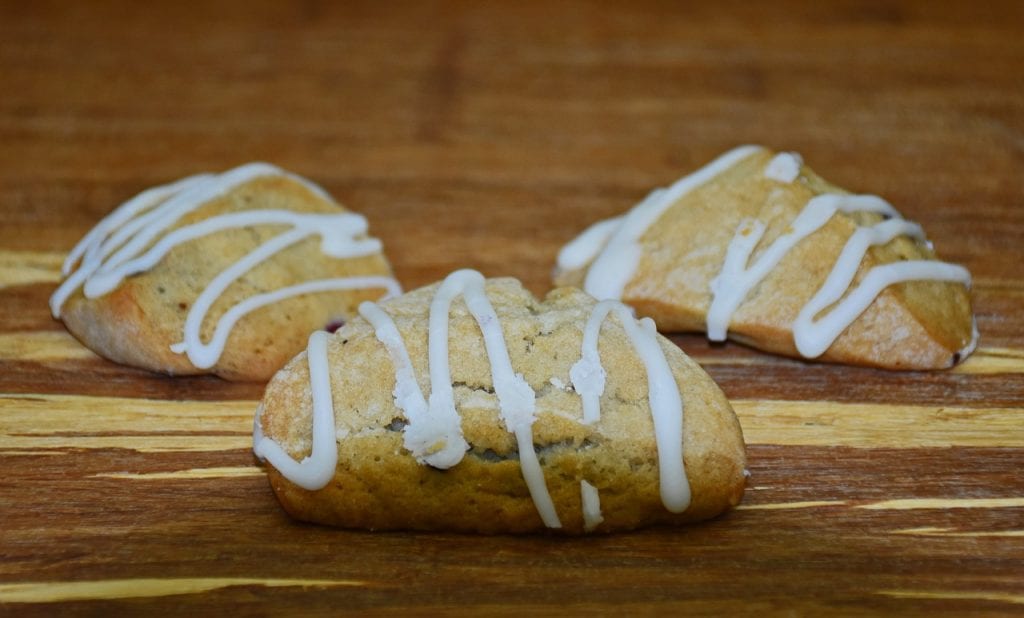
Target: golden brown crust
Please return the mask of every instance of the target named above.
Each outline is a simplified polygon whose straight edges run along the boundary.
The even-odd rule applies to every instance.
[[[185,319],[193,302],[217,274],[270,238],[281,233],[285,227],[264,225],[222,231],[175,247],[152,269],[125,279],[115,290],[99,298],[87,299],[79,289],[62,307],[61,317],[70,332],[95,352],[116,362],[175,375],[212,373],[231,380],[265,380],[303,348],[310,332],[324,327],[330,320],[353,316],[360,302],[379,298],[384,290],[372,289],[310,294],[283,300],[247,314],[234,326],[218,364],[207,370],[195,368],[184,354],[173,353],[169,346],[182,340]],[[218,318],[232,306],[252,295],[315,279],[352,276],[391,275],[390,265],[381,253],[349,259],[330,258],[320,250],[320,237],[310,237],[266,260],[230,286],[213,305],[201,328],[202,341],[209,341]],[[267,176],[253,179],[183,217],[172,229],[225,213],[259,209],[281,209],[304,213],[343,213],[346,209],[316,194],[298,182],[287,177]]]
[[[558,289],[540,303],[511,278],[487,281],[487,293],[502,325],[512,365],[537,393],[537,420],[533,427],[534,442],[564,533],[583,533],[580,481],[584,479],[599,489],[604,521],[596,530],[610,532],[661,523],[682,523],[710,518],[738,503],[744,488],[745,455],[740,427],[724,395],[696,363],[670,342],[658,336],[684,401],[684,459],[693,495],[692,505],[683,514],[670,514],[661,503],[655,437],[647,395],[647,374],[617,318],[607,318],[598,347],[608,375],[600,422],[583,426],[580,398],[570,387],[569,369],[580,357],[583,327],[595,301],[576,289]],[[297,519],[353,528],[440,530],[482,533],[524,533],[545,531],[520,471],[515,439],[500,423],[481,331],[460,298],[455,300],[450,321],[450,359],[456,404],[470,449],[460,463],[445,472],[420,464],[403,447],[399,426],[404,417],[393,401],[394,368],[387,352],[368,323],[356,318],[330,338],[328,352],[340,458],[332,481],[322,490],[308,491],[295,486],[268,465],[271,485],[285,509]],[[283,368],[268,385],[260,415],[261,429],[299,461],[310,453],[312,412],[307,361],[303,353]],[[422,391],[430,394],[427,360],[427,315],[436,284],[383,303],[405,340]]]
[[[803,167],[799,179],[786,185],[765,177],[763,170],[775,153],[763,149],[683,197],[669,209],[641,236],[642,257],[635,274],[625,288],[622,301],[636,308],[639,314],[652,317],[663,332],[703,331],[711,302],[710,283],[720,272],[729,243],[742,219],[758,218],[767,228],[751,261],[785,231],[811,198],[824,192],[845,193]],[[943,282],[909,282],[887,287],[818,360],[895,369],[937,369],[952,366],[974,337],[970,293],[962,284]],[[882,220],[879,214],[838,212],[819,230],[796,245],[747,297],[734,314],[729,327],[729,337],[769,352],[798,357],[791,326],[800,310],[821,286],[846,242],[857,227]],[[854,286],[876,265],[911,259],[937,259],[929,246],[900,236],[888,244],[870,248],[854,279]],[[582,269],[555,273],[556,285],[581,285],[589,264]]]

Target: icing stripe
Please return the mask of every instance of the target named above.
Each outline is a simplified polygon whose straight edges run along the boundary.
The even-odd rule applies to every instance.
[[[338,455],[335,422],[326,345],[329,334],[324,331],[316,331],[310,336],[307,354],[313,405],[312,424],[312,447],[310,455],[301,461],[296,461],[275,441],[263,435],[258,410],[254,422],[254,452],[261,459],[265,459],[290,481],[306,490],[317,490],[326,486],[334,476]]]
[[[639,263],[641,251],[638,241],[650,226],[670,207],[685,195],[701,185],[706,183],[744,159],[764,149],[757,146],[741,146],[722,155],[701,169],[679,180],[667,189],[655,189],[640,203],[625,215],[589,268],[584,284],[584,290],[599,300],[621,298],[624,288],[633,275]],[[608,230],[602,230],[603,236]]]
[[[563,247],[557,257],[557,267],[562,270],[573,270],[581,268],[592,261],[606,244],[622,221],[622,217],[615,217],[594,223],[578,236]]]
[[[654,424],[659,463],[660,491],[663,504],[669,512],[677,513],[685,511],[691,500],[690,487],[686,476],[682,450],[683,436],[683,405],[677,384],[658,341],[654,322],[648,318],[636,321],[629,309],[618,301],[606,300],[596,304],[585,327],[583,348],[581,358],[569,373],[574,387],[581,395],[584,405],[584,423],[588,419],[599,420],[599,399],[604,390],[604,371],[601,367],[597,350],[597,339],[602,324],[609,313],[614,313],[619,319],[636,352],[644,364],[648,381],[648,397]],[[578,385],[576,377],[584,377]],[[600,374],[600,380],[592,377]],[[598,364],[594,368],[594,358]]]
[[[784,152],[776,155],[766,166],[764,170],[765,177],[787,184],[792,183],[799,176],[803,162],[802,158],[798,153],[788,152]]]
[[[585,480],[580,480],[582,512],[584,523],[584,530],[588,532],[593,531],[604,519],[601,512],[599,492],[597,488]]]
[[[971,339],[965,347],[958,351],[956,358],[954,356],[954,362],[958,359],[965,359],[969,356],[972,355],[978,346],[980,334],[978,329],[976,316],[972,316],[972,335]],[[970,285],[970,281],[968,281],[966,285]]]
[[[256,210],[215,216],[197,223],[173,230],[163,237],[143,254],[113,266],[108,264],[93,272],[85,283],[83,292],[90,297],[101,296],[113,290],[127,277],[148,270],[157,264],[176,246],[218,232],[230,229],[258,225],[287,225],[307,232],[303,237],[322,232],[324,236],[323,247],[337,248],[336,253],[327,253],[333,257],[352,257],[381,250],[381,243],[378,239],[354,240],[355,236],[366,232],[368,226],[364,217],[351,213],[309,215],[283,210]]]
[[[600,418],[600,398],[605,389],[606,373],[600,361],[598,346],[601,326],[606,316],[616,305],[610,301],[596,304],[584,328],[581,353],[581,359],[570,368],[570,378],[574,389],[581,397],[583,410],[582,415],[582,422],[588,425],[597,422]]]
[[[546,526],[553,528],[562,527],[546,486],[533,444],[531,426],[534,421],[535,393],[522,376],[513,371],[498,318],[484,292],[484,278],[479,272],[471,270],[459,270],[448,276],[438,289],[431,304],[429,320],[428,351],[432,390],[429,401],[431,413],[441,407],[454,410],[454,404],[448,360],[448,325],[450,305],[455,296],[462,294],[469,310],[476,320],[483,336],[491,367],[493,387],[498,398],[501,415],[507,429],[514,433],[518,443],[521,469],[538,512]]]
[[[393,295],[401,292],[397,282],[391,277],[351,277],[316,280],[253,296],[234,306],[219,319],[211,343],[202,343],[200,329],[208,311],[223,292],[235,281],[260,263],[286,248],[312,235],[320,235],[322,253],[338,259],[370,255],[381,250],[380,240],[362,237],[367,231],[366,219],[353,213],[299,213],[282,210],[250,210],[216,216],[173,230],[167,231],[185,215],[238,187],[257,178],[271,176],[289,178],[329,202],[329,197],[320,187],[302,178],[265,163],[251,163],[218,175],[204,174],[145,191],[122,205],[105,218],[72,249],[62,268],[67,277],[50,299],[51,312],[58,319],[64,302],[80,287],[87,298],[97,298],[115,289],[126,277],[153,268],[175,246],[224,230],[257,225],[287,225],[291,228],[266,242],[218,274],[207,286],[192,305],[186,318],[182,341],[171,346],[172,352],[187,353],[190,363],[203,370],[216,365],[231,329],[242,316],[261,307],[296,295],[328,291],[380,287]],[[70,272],[76,261],[79,269]]]
[[[447,469],[459,463],[468,447],[461,429],[461,420],[454,407],[430,409],[416,379],[414,370],[403,339],[392,318],[375,303],[367,301],[360,305],[359,312],[374,328],[376,337],[388,351],[395,369],[396,382],[393,394],[396,406],[404,412],[407,422],[403,430],[403,445],[421,463],[425,463],[440,469]]]
[[[208,305],[204,305],[204,314],[193,320],[191,310],[186,320],[185,340],[171,345],[171,350],[178,353],[186,352],[190,360],[197,368],[210,368],[216,363],[223,351],[234,325],[244,316],[263,307],[289,298],[306,294],[363,289],[380,288],[386,291],[384,299],[401,294],[401,289],[393,278],[380,276],[364,276],[314,280],[251,296],[233,306],[221,316],[216,325],[214,333],[209,342],[202,343],[199,332]],[[193,307],[199,306],[198,300]]]
[[[407,415],[408,424],[404,429],[404,445],[419,460],[441,468],[449,468],[460,462],[469,446],[464,439],[454,401],[449,362],[449,321],[452,301],[461,295],[481,330],[491,368],[492,381],[504,426],[516,436],[522,474],[538,512],[545,525],[552,528],[562,527],[548,489],[534,447],[531,427],[534,421],[535,393],[522,376],[513,370],[498,317],[486,296],[483,276],[475,270],[460,270],[449,275],[438,288],[431,303],[428,321],[428,358],[431,392],[424,408],[422,393],[416,381],[403,339],[389,316],[373,303],[363,303],[359,312],[374,326],[377,337],[388,349],[396,368],[395,402]]]
[[[825,352],[845,329],[865,310],[886,287],[897,283],[918,280],[931,280],[957,282],[970,285],[970,273],[962,266],[929,260],[919,260],[891,263],[873,267],[858,286],[822,318],[815,320],[817,314],[840,299],[848,288],[864,254],[871,245],[883,244],[908,230],[902,226],[883,227],[890,223],[910,225],[893,219],[868,228],[861,228],[850,238],[839,260],[823,286],[801,311],[793,325],[794,338],[798,351],[807,358],[814,358]]]
[[[778,237],[753,265],[747,268],[750,256],[762,237],[765,230],[764,224],[756,219],[745,219],[740,223],[734,236],[727,249],[723,266],[718,276],[711,281],[712,302],[706,316],[707,337],[713,341],[724,341],[731,316],[753,288],[765,277],[798,242],[824,226],[837,210],[842,209],[847,212],[860,209],[889,214],[895,212],[887,203],[873,196],[844,196],[836,194],[825,194],[812,198],[791,224],[788,232]]]
[[[265,163],[251,163],[218,175],[200,175],[182,182],[178,192],[172,194],[162,203],[137,217],[126,222],[101,242],[96,242],[86,250],[79,270],[86,271],[84,277],[91,277],[96,270],[107,270],[138,254],[159,235],[171,227],[183,216],[238,187],[259,177],[285,177],[297,182],[326,200],[331,200],[320,188],[306,180]],[[122,209],[131,210],[130,201],[117,209],[112,215],[117,215]],[[58,306],[54,314],[60,314]]]
[[[62,274],[66,276],[70,273],[75,263],[92,247],[96,245],[112,231],[122,226],[135,216],[152,208],[169,197],[201,182],[213,177],[209,174],[202,174],[188,177],[170,184],[158,186],[144,191],[116,209],[103,219],[79,241],[64,260],[62,267]]]

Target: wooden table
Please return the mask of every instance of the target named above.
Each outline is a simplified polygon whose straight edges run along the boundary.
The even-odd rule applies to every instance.
[[[551,613],[1006,613],[1024,610],[1024,19],[1020,3],[849,2],[708,4],[704,7],[645,1],[613,10],[601,3],[411,3],[407,5],[235,2],[200,8],[187,3],[0,3],[0,503],[0,614],[300,613],[481,611],[494,614]],[[104,213],[143,188],[198,172],[263,159],[310,177],[369,218],[407,289],[431,282],[460,266],[520,278],[536,293],[547,291],[555,252],[585,224],[625,210],[650,188],[668,182],[737,144],[751,142],[799,152],[822,175],[851,189],[883,195],[926,228],[943,257],[971,269],[982,344],[972,359],[953,371],[903,374],[783,360],[733,345],[711,346],[700,336],[676,336],[679,345],[703,363],[734,403],[746,433],[752,476],[741,508],[705,525],[580,539],[349,532],[292,523],[279,509],[249,448],[252,412],[263,387],[208,378],[171,379],[108,363],[81,347],[47,312],[62,256]]]

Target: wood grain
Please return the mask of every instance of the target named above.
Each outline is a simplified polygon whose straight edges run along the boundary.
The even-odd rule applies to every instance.
[[[608,614],[1010,614],[1024,607],[1024,208],[1024,9],[1015,2],[955,3],[871,1],[676,4],[646,1],[615,7],[602,3],[247,3],[0,2],[0,468],[0,615],[277,614]],[[174,379],[114,365],[83,349],[49,314],[47,303],[66,251],[113,206],[152,184],[263,159],[312,178],[371,221],[406,289],[427,284],[462,266],[520,278],[534,293],[545,293],[557,248],[590,222],[621,212],[645,194],[741,142],[799,151],[814,169],[843,187],[883,195],[924,226],[942,256],[970,268],[982,345],[968,362],[948,373],[892,373],[779,359],[733,344],[714,345],[695,334],[671,338],[704,365],[733,401],[748,439],[751,479],[741,508],[703,525],[576,540],[340,531],[293,523],[280,511],[250,449],[251,417],[263,387],[199,377]]]

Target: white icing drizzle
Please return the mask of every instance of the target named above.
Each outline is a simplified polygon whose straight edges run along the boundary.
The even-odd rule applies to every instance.
[[[591,225],[578,236],[563,247],[559,252],[557,258],[557,267],[562,270],[575,270],[583,267],[594,259],[621,223],[623,217],[619,216],[599,221]]]
[[[293,297],[306,294],[373,288],[384,288],[388,297],[401,294],[401,288],[393,278],[381,276],[364,276],[314,280],[251,296],[233,306],[221,316],[216,325],[214,333],[209,342],[203,344],[199,331],[206,312],[219,295],[209,291],[216,288],[208,287],[199,297],[194,306],[202,307],[202,313],[194,309],[187,316],[185,326],[185,340],[171,345],[171,350],[177,353],[187,352],[189,359],[196,367],[205,368],[212,367],[222,354],[231,331],[237,321],[249,313],[265,306]]]
[[[851,236],[824,284],[800,312],[793,326],[795,344],[800,354],[808,358],[813,358],[825,352],[835,340],[874,300],[888,286],[905,281],[930,280],[957,282],[969,285],[971,280],[969,272],[961,266],[932,260],[911,260],[880,265],[872,268],[857,287],[842,297],[849,287],[869,246],[886,244],[898,235],[907,235],[919,239],[925,236],[919,225],[893,218],[870,227],[861,227]],[[838,301],[837,305],[817,321],[816,315]]]
[[[211,342],[201,341],[200,330],[209,309],[230,285],[263,261],[310,236],[320,235],[323,254],[340,259],[369,255],[381,250],[380,240],[365,237],[368,228],[364,217],[351,213],[299,213],[283,210],[250,210],[215,216],[174,230],[170,230],[184,215],[246,183],[260,177],[277,176],[292,179],[326,200],[331,200],[321,187],[269,164],[252,162],[219,175],[203,174],[145,191],[122,205],[105,218],[78,243],[65,261],[63,271],[68,277],[51,297],[50,304],[54,317],[59,317],[64,302],[80,287],[87,298],[96,298],[113,291],[126,277],[151,269],[176,246],[223,230],[259,225],[283,225],[291,228],[274,237],[221,272],[211,281],[191,306],[186,319],[182,341],[171,346],[172,352],[186,353],[193,366],[205,369],[215,365],[223,350],[232,327],[243,316],[266,305],[302,294],[377,287],[385,289],[389,296],[402,292],[396,280],[389,277],[345,277],[310,281],[250,297],[229,309],[217,322]],[[78,269],[72,272],[72,267],[80,260]]]
[[[589,532],[595,529],[604,519],[601,510],[599,492],[597,488],[585,480],[581,480],[580,483],[582,510],[585,531]]]
[[[324,331],[315,331],[309,338],[307,353],[313,404],[312,423],[312,447],[310,455],[301,461],[296,461],[274,440],[263,435],[260,425],[259,410],[254,421],[254,452],[261,459],[267,460],[288,480],[307,490],[317,490],[326,486],[334,476],[338,453],[336,442],[336,432],[326,345],[329,334]]]
[[[803,307],[793,325],[794,341],[800,354],[810,359],[821,355],[835,340],[875,299],[888,285],[913,280],[934,280],[959,282],[970,285],[970,275],[963,267],[933,260],[912,260],[873,267],[858,287],[844,297],[869,246],[885,244],[897,236],[906,235],[921,241],[925,240],[923,230],[916,224],[904,221],[892,205],[877,196],[861,195],[822,194],[811,199],[783,235],[779,236],[748,269],[748,260],[765,232],[765,225],[758,220],[748,219],[742,220],[728,247],[721,272],[711,282],[712,302],[706,317],[709,340],[725,340],[732,315],[749,293],[781,260],[798,242],[824,226],[837,211],[849,212],[862,211],[880,213],[891,218],[871,226],[859,227],[849,239],[825,282],[810,301]],[[819,313],[843,298],[840,302],[821,319],[815,320]]]
[[[607,301],[596,305],[584,327],[581,357],[571,368],[569,376],[575,391],[580,395],[583,409],[582,416],[583,424],[590,425],[600,420],[600,398],[605,389],[606,373],[600,361],[597,342],[599,337],[601,325],[608,313],[613,307],[613,301]]]
[[[765,177],[779,182],[788,184],[793,182],[799,175],[803,162],[802,158],[798,153],[792,152],[784,152],[776,155],[766,166],[764,172]]]
[[[504,426],[516,436],[522,473],[540,517],[546,526],[556,529],[561,526],[533,445],[532,425],[535,420],[535,393],[522,376],[513,370],[498,317],[486,296],[483,276],[477,271],[461,270],[450,274],[438,288],[430,307],[428,331],[428,360],[431,388],[429,398],[425,400],[416,381],[404,342],[390,317],[373,303],[363,303],[359,312],[374,326],[377,337],[388,349],[396,368],[395,402],[406,414],[408,423],[404,429],[404,444],[418,460],[440,468],[447,468],[458,464],[469,446],[464,439],[455,405],[449,365],[448,328],[451,304],[460,294],[481,330],[491,368],[492,380]]]
[[[590,228],[579,238],[569,244],[569,253],[566,264],[575,264],[583,257],[596,257],[588,270],[584,284],[584,290],[599,300],[621,298],[624,288],[634,273],[640,261],[641,251],[638,241],[650,226],[670,207],[685,195],[763,148],[756,146],[741,146],[722,155],[699,170],[679,180],[666,189],[656,189],[619,220],[604,221]]]
[[[439,406],[431,410],[419,386],[405,343],[392,318],[377,305],[368,301],[360,304],[359,313],[375,328],[375,335],[388,351],[395,368],[396,382],[393,393],[396,406],[404,412],[407,422],[403,430],[404,447],[420,462],[442,469],[448,469],[461,461],[466,450],[470,448],[462,433],[461,420],[454,407]]]
[[[965,347],[958,351],[952,364],[953,365],[962,360],[965,359],[974,352],[978,344],[980,335],[977,326],[977,321],[976,317],[972,316],[972,336],[970,342]]]
[[[690,505],[691,493],[685,471],[682,448],[683,436],[683,406],[678,386],[658,341],[654,322],[647,317],[637,322],[627,306],[613,300],[605,300],[596,304],[584,329],[581,359],[571,369],[570,376],[583,401],[583,423],[596,422],[600,417],[600,399],[605,387],[605,373],[600,363],[597,342],[602,324],[609,313],[615,313],[622,324],[636,352],[644,364],[648,381],[648,397],[654,424],[659,463],[660,490],[662,501],[667,510],[674,513],[682,512]]]
[[[74,265],[86,252],[89,248],[101,242],[113,230],[119,228],[140,213],[150,209],[157,204],[171,196],[213,177],[209,174],[202,174],[184,178],[173,183],[152,188],[144,191],[120,206],[103,219],[79,241],[64,260],[62,267],[62,274],[66,276],[70,274]]]
[[[506,428],[516,436],[519,451],[521,470],[538,512],[546,526],[553,528],[562,527],[547,488],[533,444],[531,425],[534,421],[535,393],[522,376],[513,371],[498,318],[485,293],[483,276],[479,272],[467,269],[454,272],[441,284],[431,304],[429,320],[428,353],[431,381],[430,407],[432,412],[441,407],[454,409],[454,404],[448,360],[448,322],[451,302],[456,296],[461,295],[482,332],[491,368],[493,386],[499,402],[500,413]]]
[[[849,213],[856,210],[876,212],[892,216],[899,216],[893,207],[883,200],[874,196],[847,196],[836,194],[824,194],[812,198],[788,228],[786,233],[778,237],[753,265],[747,267],[750,256],[762,237],[765,230],[764,224],[756,219],[745,219],[741,221],[733,238],[728,247],[721,272],[710,283],[713,298],[706,317],[708,339],[722,342],[726,337],[728,325],[732,315],[748,294],[781,260],[798,242],[824,225],[838,209]]]

